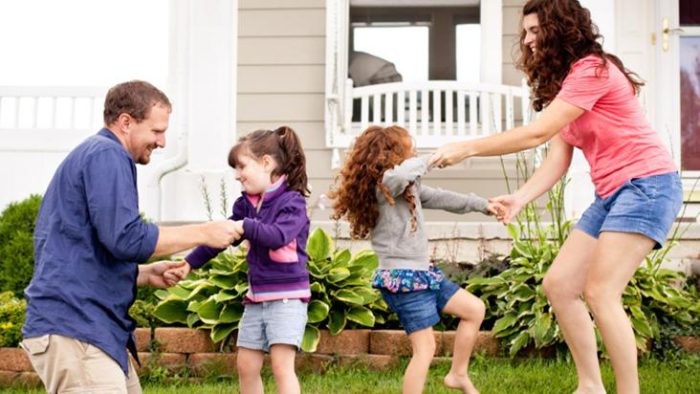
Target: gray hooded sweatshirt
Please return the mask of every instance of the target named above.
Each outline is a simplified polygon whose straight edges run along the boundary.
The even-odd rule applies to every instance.
[[[378,256],[380,269],[397,269],[428,270],[430,265],[428,241],[424,228],[423,208],[444,210],[455,213],[465,213],[477,211],[487,214],[487,200],[472,193],[462,194],[421,185],[421,178],[428,170],[428,163],[430,156],[421,156],[408,159],[383,174],[383,182],[395,200],[395,205],[390,205],[378,187],[376,192],[379,208],[378,221],[371,234],[372,247]],[[401,197],[406,187],[412,182],[411,189],[416,201],[416,213],[417,226],[416,231],[412,231],[410,205]]]

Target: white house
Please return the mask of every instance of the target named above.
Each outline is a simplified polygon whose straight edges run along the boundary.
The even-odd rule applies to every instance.
[[[169,49],[167,86],[163,87],[175,105],[166,148],[154,157],[151,165],[139,169],[141,208],[149,218],[168,223],[207,220],[202,188],[206,187],[215,216],[221,215],[222,181],[229,206],[240,190],[226,164],[227,151],[240,135],[259,128],[272,128],[286,123],[300,133],[307,155],[312,192],[312,218],[316,224],[332,228],[322,196],[333,183],[336,168],[354,135],[368,123],[402,123],[415,133],[418,148],[427,151],[447,141],[495,133],[529,120],[528,93],[514,64],[522,0],[170,0],[169,5]],[[681,67],[690,63],[691,94],[700,93],[700,26],[698,6],[687,0],[580,0],[588,8],[605,39],[604,46],[648,82],[640,98],[653,124],[681,166],[688,191],[699,174],[700,162],[693,161],[693,139],[700,139],[700,125],[681,127],[681,114],[697,114],[700,101],[681,103]],[[0,198],[0,208],[31,193],[42,193],[56,167],[70,149],[101,126],[101,100],[107,87],[50,87],[0,86],[0,179],[4,186]],[[426,70],[423,79],[355,87],[348,77],[349,56],[359,47],[360,36],[373,28],[397,29],[401,27],[417,27],[416,39],[398,39],[385,44],[410,56]],[[428,214],[429,232],[437,247],[459,259],[474,259],[478,252],[476,244],[485,239],[488,248],[505,252],[507,233],[491,219],[475,214],[460,216],[437,212]],[[424,181],[430,185],[490,196],[507,192],[503,167],[512,180],[515,173],[513,157],[475,158],[453,168],[434,171]],[[570,173],[572,179],[566,199],[568,213],[576,217],[593,198],[585,161],[578,155]],[[696,257],[700,230],[693,224],[674,253],[678,259]],[[478,35],[458,36],[461,25],[469,25]],[[460,251],[440,240],[458,238]],[[463,53],[464,37],[469,37],[470,53]],[[471,74],[460,80],[467,65]],[[688,193],[690,205],[697,198]]]

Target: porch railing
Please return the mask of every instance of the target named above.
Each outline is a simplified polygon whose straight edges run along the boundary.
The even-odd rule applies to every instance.
[[[95,124],[101,123],[102,101],[106,92],[106,88],[98,87],[64,87],[0,86],[0,129],[20,130],[25,129],[74,129],[93,128]]]
[[[530,121],[530,111],[529,90],[525,83],[519,86],[465,83],[454,81],[401,82],[375,85],[353,88],[351,80],[347,80],[344,91],[344,98],[342,106],[341,122],[332,122],[327,140],[333,151],[333,166],[339,165],[339,149],[346,148],[351,144],[354,138],[371,124],[384,126],[394,124],[405,127],[412,135],[418,148],[434,148],[451,141],[478,138],[503,131]]]

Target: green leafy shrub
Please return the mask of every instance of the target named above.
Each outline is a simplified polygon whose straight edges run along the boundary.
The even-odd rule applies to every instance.
[[[26,307],[26,300],[16,298],[11,291],[0,293],[0,347],[16,347],[22,339],[21,328],[24,323]]]
[[[312,299],[308,306],[308,321],[302,345],[303,351],[314,352],[318,343],[321,328],[327,328],[335,336],[347,327],[371,327],[395,319],[377,291],[370,287],[371,276],[378,263],[374,252],[362,251],[353,256],[348,249],[334,250],[332,239],[320,229],[316,229],[309,238],[307,246],[309,257],[308,268],[310,272]],[[177,323],[199,328],[210,329],[212,340],[217,343],[224,341],[237,329],[243,312],[242,302],[248,289],[245,251],[239,250],[232,253],[226,252],[220,254],[201,269],[194,271],[188,279],[169,289],[157,291],[156,295],[161,299],[154,311],[154,316],[167,323]]]
[[[508,229],[514,241],[509,268],[494,277],[476,277],[467,280],[467,290],[481,297],[487,307],[486,320],[495,320],[492,330],[495,337],[502,339],[502,343],[511,356],[515,356],[519,351],[532,343],[537,348],[563,344],[563,337],[554,319],[554,314],[542,288],[542,282],[546,272],[559,251],[560,244],[549,237],[552,231],[557,231],[557,227],[553,224],[545,228],[536,239],[522,238],[521,233],[516,226],[511,224]],[[569,224],[565,223],[564,229],[568,229]]]
[[[563,198],[566,180],[562,179],[547,195],[546,210],[551,220],[551,224],[543,225],[540,213],[534,203],[527,204],[519,216],[516,224],[510,224],[507,229],[514,241],[510,256],[510,266],[498,275],[480,278],[472,277],[464,283],[468,290],[481,297],[487,307],[486,321],[495,319],[492,330],[495,337],[502,339],[502,344],[513,357],[529,345],[539,349],[551,346],[561,350],[566,349],[564,339],[542,287],[544,277],[570,232],[572,222],[564,217]],[[691,286],[682,286],[687,281],[683,273],[660,268],[670,249],[674,247],[683,232],[678,225],[674,230],[669,241],[663,249],[650,253],[646,258],[646,263],[638,269],[623,293],[623,306],[631,320],[637,346],[641,353],[647,352],[651,341],[661,339],[661,325],[670,322],[681,331],[698,325],[700,321],[700,298]],[[518,166],[521,175],[527,179],[528,168],[527,160],[519,159]],[[596,328],[599,348],[603,350],[600,334]]]
[[[378,258],[373,251],[362,251],[352,256],[348,249],[335,249],[331,237],[318,227],[311,235],[308,242],[307,251],[309,255],[308,269],[312,279],[311,287],[312,299],[309,305],[308,320],[302,347],[306,351],[314,352],[320,338],[319,328],[327,328],[332,335],[338,335],[344,328],[363,327],[373,327],[377,324],[384,326],[391,321],[398,321],[382,298],[379,292],[371,287],[371,278],[378,265]]]
[[[18,297],[23,297],[23,292],[29,283],[33,273],[34,258],[33,235],[35,224],[42,198],[38,195],[33,195],[22,201],[11,203],[0,215],[0,291],[11,291]]]
[[[155,295],[161,300],[154,309],[154,316],[169,324],[177,323],[197,328],[210,329],[212,340],[217,343],[226,339],[237,327],[243,312],[242,302],[248,289],[247,276],[247,264],[244,250],[239,250],[233,253],[227,252],[221,253],[202,268],[191,273],[187,280],[183,280],[176,286],[163,290],[156,291]]]

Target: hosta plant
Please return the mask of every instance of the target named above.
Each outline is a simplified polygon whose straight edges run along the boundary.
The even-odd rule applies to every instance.
[[[312,300],[309,305],[308,322],[302,347],[306,351],[315,351],[320,337],[320,328],[327,328],[332,335],[336,335],[347,327],[373,327],[377,324],[385,324],[388,319],[395,319],[378,291],[370,286],[371,277],[378,264],[377,256],[371,251],[361,251],[353,256],[348,249],[335,249],[331,237],[320,229],[315,229],[310,237],[307,248],[309,259],[308,267],[311,278]]]
[[[314,352],[320,339],[320,329],[326,328],[335,336],[347,327],[372,327],[377,323],[383,323],[392,317],[386,304],[376,290],[370,287],[371,276],[378,263],[376,255],[370,251],[362,251],[353,256],[348,249],[335,250],[332,239],[322,229],[315,229],[310,236],[307,245],[309,260],[307,266],[310,274],[312,298],[308,306],[308,319],[301,348],[308,352]],[[154,315],[167,323],[180,323],[192,327],[210,329],[212,340],[216,343],[224,341],[237,328],[243,312],[242,302],[248,289],[247,276],[247,266],[244,250],[222,253],[200,270],[195,270],[188,279],[180,282],[177,286],[155,293],[161,299],[154,311]]]
[[[564,338],[554,318],[553,311],[544,294],[542,284],[545,273],[553,262],[570,231],[572,222],[564,217],[563,198],[566,181],[562,179],[547,195],[546,211],[551,220],[550,224],[544,224],[535,204],[528,204],[519,215],[517,223],[507,226],[513,240],[510,267],[496,276],[484,278],[473,278],[466,281],[467,289],[482,298],[487,306],[487,319],[494,319],[493,334],[498,337],[512,357],[528,345],[538,348],[557,345],[563,350]],[[685,279],[682,273],[660,268],[670,249],[675,245],[682,234],[677,225],[664,249],[650,253],[643,265],[638,269],[623,293],[623,305],[631,321],[638,349],[646,353],[650,340],[659,339],[660,331],[660,321],[672,321],[681,328],[697,325],[700,320],[700,302],[697,293],[683,288]],[[517,162],[519,174],[525,178],[528,174],[527,160],[521,159]],[[599,348],[604,351],[600,335],[596,329]]]
[[[563,337],[555,321],[552,309],[546,298],[542,288],[542,281],[547,270],[557,254],[560,246],[557,241],[550,241],[545,237],[544,242],[522,237],[516,226],[509,224],[509,231],[514,240],[514,244],[510,257],[510,267],[498,275],[492,277],[472,278],[467,281],[467,290],[481,297],[487,307],[487,319],[496,319],[492,330],[494,336],[501,339],[504,346],[512,357],[527,345],[533,344],[538,348],[563,343]],[[555,226],[549,226],[549,230],[553,231]]]
[[[223,252],[209,262],[205,268],[193,271],[191,275],[176,286],[155,293],[161,299],[154,311],[154,315],[166,323],[180,323],[191,327],[211,329],[211,339],[216,343],[223,341],[237,328],[243,312],[242,302],[248,287],[246,275],[247,271],[247,263],[245,257],[245,250],[240,249],[234,252]]]

